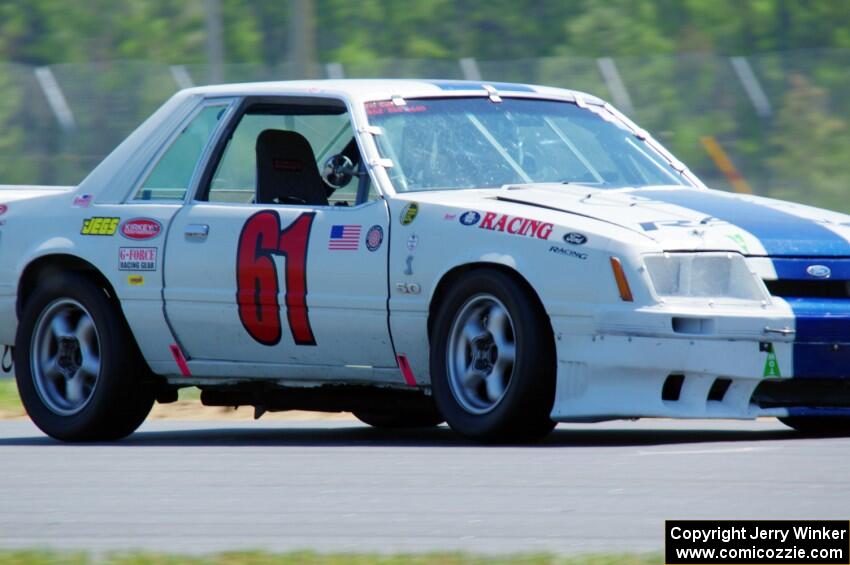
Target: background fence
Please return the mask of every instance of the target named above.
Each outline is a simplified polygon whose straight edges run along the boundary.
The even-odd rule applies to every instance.
[[[463,78],[534,83],[568,87],[593,93],[609,100],[649,130],[711,186],[729,189],[729,183],[704,147],[708,136],[717,141],[755,192],[850,211],[850,136],[847,129],[850,105],[850,50],[803,50],[730,58],[707,54],[671,56],[590,59],[558,57],[507,61],[445,60],[377,60],[344,67],[338,64],[318,65],[305,71],[311,76],[332,78],[395,77]],[[214,69],[203,65],[165,65],[132,61],[112,61],[88,64],[68,64],[37,68],[13,64],[0,64],[0,183],[75,184],[159,104],[180,88],[208,83]],[[221,70],[225,82],[298,79],[291,64],[272,67],[260,65],[225,65]]]

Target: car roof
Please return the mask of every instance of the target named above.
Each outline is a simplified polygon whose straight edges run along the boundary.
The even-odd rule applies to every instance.
[[[202,95],[206,97],[221,96],[270,96],[291,93],[317,95],[326,95],[360,101],[389,99],[394,96],[405,98],[449,96],[487,95],[494,92],[503,96],[553,97],[574,100],[579,97],[590,103],[604,103],[593,95],[573,90],[544,86],[516,83],[481,81],[429,79],[339,79],[337,80],[310,80],[263,82],[215,85],[196,87],[182,91],[186,94]]]

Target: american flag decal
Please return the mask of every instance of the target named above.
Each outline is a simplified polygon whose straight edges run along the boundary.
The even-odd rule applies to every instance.
[[[328,250],[358,250],[360,241],[361,229],[361,225],[333,225],[331,228],[328,246]]]

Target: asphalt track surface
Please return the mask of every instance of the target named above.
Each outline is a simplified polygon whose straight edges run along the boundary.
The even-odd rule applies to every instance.
[[[850,519],[850,438],[803,438],[776,422],[643,421],[561,426],[543,443],[528,447],[481,447],[462,441],[445,428],[392,434],[349,422],[261,422],[151,422],[126,441],[113,444],[63,445],[46,438],[27,422],[0,422],[0,548],[47,547],[103,551],[139,549],[197,553],[239,549],[345,551],[428,551],[457,549],[478,552],[550,551],[569,554],[615,550],[644,551],[661,550],[664,518],[790,518]]]

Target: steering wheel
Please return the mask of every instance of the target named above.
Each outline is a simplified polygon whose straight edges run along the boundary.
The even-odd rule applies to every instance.
[[[322,176],[326,183],[334,190],[346,186],[351,180],[355,172],[355,168],[351,159],[344,154],[340,153],[332,156],[327,159],[324,165]]]

